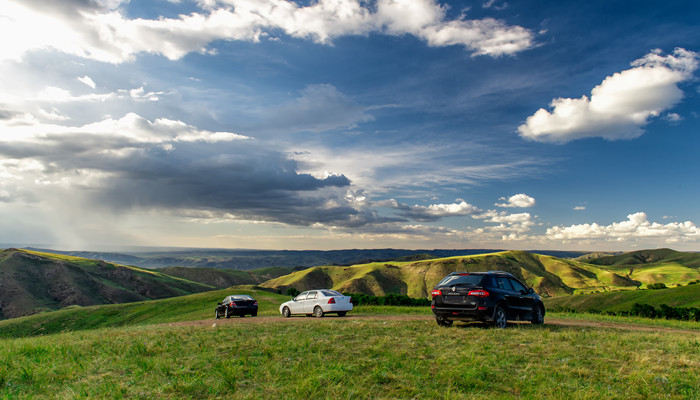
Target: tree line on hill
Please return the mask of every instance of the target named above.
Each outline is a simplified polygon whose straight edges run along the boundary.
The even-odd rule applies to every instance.
[[[634,303],[631,310],[627,311],[603,311],[594,309],[578,310],[571,308],[560,309],[559,311],[572,313],[583,312],[587,313],[608,315],[615,316],[632,316],[656,319],[681,320],[684,321],[696,321],[700,322],[700,308],[692,307],[673,307],[666,304],[661,304],[658,309],[652,305],[643,303]]]
[[[343,293],[344,296],[348,296],[352,298],[352,302],[354,306],[376,305],[381,306],[430,306],[431,302],[428,298],[413,298],[406,295],[390,293],[385,296],[377,296],[360,293]],[[295,297],[301,292],[292,286],[285,291],[288,296]]]

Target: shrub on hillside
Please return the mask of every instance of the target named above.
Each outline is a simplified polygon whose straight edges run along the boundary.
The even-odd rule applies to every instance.
[[[654,283],[647,285],[648,290],[649,289],[664,289],[668,287],[663,283]]]

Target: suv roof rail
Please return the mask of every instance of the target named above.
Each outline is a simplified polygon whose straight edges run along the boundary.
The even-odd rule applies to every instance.
[[[451,273],[450,274],[450,275],[457,274],[468,274],[471,272],[464,270],[466,271],[455,271]]]
[[[502,274],[513,275],[510,272],[504,271],[489,271],[489,273],[498,274]]]

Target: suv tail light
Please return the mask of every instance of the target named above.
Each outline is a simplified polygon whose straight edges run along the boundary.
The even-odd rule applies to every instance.
[[[442,292],[439,290],[432,290],[431,294],[432,296],[433,297],[442,295]]]
[[[229,306],[232,307],[236,306],[236,303],[232,301],[232,302],[229,303]]]
[[[473,290],[468,292],[468,296],[481,297],[487,297],[490,295],[489,292],[486,291],[482,289],[478,289],[480,290]]]
[[[352,303],[352,297],[349,297],[348,303],[349,302],[351,305]]]
[[[334,298],[332,297],[328,300],[328,304],[335,304],[336,302]]]
[[[256,300],[253,305],[256,306],[258,306],[258,302]]]

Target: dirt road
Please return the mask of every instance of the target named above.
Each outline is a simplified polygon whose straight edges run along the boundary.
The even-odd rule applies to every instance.
[[[301,321],[306,321],[314,323],[329,320],[336,320],[359,321],[366,320],[389,321],[419,321],[434,322],[434,316],[416,315],[354,315],[350,314],[345,317],[338,317],[330,314],[322,319],[302,316],[286,318],[279,316],[262,316],[241,318],[235,317],[228,319],[211,319],[195,321],[186,321],[167,324],[174,326],[196,326],[236,324],[285,323],[293,323]],[[680,329],[629,323],[620,323],[593,321],[574,319],[553,318],[547,317],[544,325],[566,328],[617,329],[642,332],[675,333],[682,333],[700,335],[700,330]],[[509,326],[521,325],[526,326],[532,326],[529,322],[509,323]],[[479,324],[456,324],[455,327],[479,326]]]

